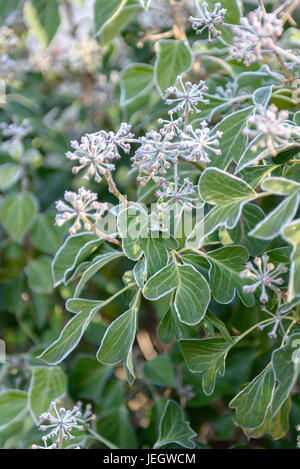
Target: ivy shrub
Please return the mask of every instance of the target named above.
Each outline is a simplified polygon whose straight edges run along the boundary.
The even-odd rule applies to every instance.
[[[300,187],[299,34],[297,2],[229,1],[128,0],[83,2],[72,0],[31,0],[9,2],[0,0],[1,143],[0,148],[1,299],[0,442],[1,448],[250,448],[295,448],[300,421],[299,374],[300,317],[300,228],[299,209]]]

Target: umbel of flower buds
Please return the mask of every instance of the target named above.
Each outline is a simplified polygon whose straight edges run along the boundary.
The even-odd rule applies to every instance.
[[[255,263],[249,262],[246,265],[246,269],[240,273],[240,277],[244,279],[248,279],[253,282],[248,285],[244,285],[243,290],[244,293],[248,293],[253,292],[259,287],[261,287],[261,292],[260,299],[261,303],[267,303],[269,299],[266,291],[266,287],[273,289],[274,291],[278,291],[278,286],[282,286],[284,282],[283,278],[279,277],[282,273],[287,273],[287,268],[283,264],[279,264],[275,269],[274,263],[269,263],[269,256],[265,254],[261,257],[255,257],[254,262]]]
[[[90,176],[94,177],[96,182],[100,182],[103,175],[114,170],[116,166],[110,161],[120,158],[119,149],[120,147],[127,155],[130,151],[130,144],[126,141],[134,136],[130,132],[131,126],[125,123],[122,123],[117,133],[101,131],[96,133],[84,135],[81,139],[80,143],[72,140],[71,145],[74,150],[73,152],[67,152],[66,155],[68,159],[79,162],[79,166],[73,167],[73,173],[76,174],[85,169],[83,180],[87,181]]]
[[[208,30],[208,43],[212,42],[212,36],[217,37],[221,35],[220,31],[215,28],[223,24],[225,15],[227,11],[225,8],[221,8],[221,3],[219,2],[214,5],[213,11],[208,11],[208,3],[202,3],[199,7],[200,13],[199,17],[190,17],[189,20],[192,24],[193,29],[196,30],[196,34],[199,35],[207,28]]]
[[[196,190],[194,185],[188,178],[184,178],[182,185],[178,179],[177,184],[174,182],[165,181],[155,194],[158,199],[157,203],[159,211],[163,211],[169,206],[174,204],[178,204],[184,209],[190,211],[192,210],[199,200],[196,195]]]
[[[198,84],[193,84],[190,82],[186,82],[185,85],[182,78],[183,77],[179,75],[176,80],[175,85],[170,87],[166,91],[166,95],[170,95],[175,97],[171,98],[167,97],[165,104],[175,106],[170,110],[176,113],[183,113],[184,117],[186,113],[190,114],[196,112],[197,115],[200,111],[197,107],[198,103],[201,102],[206,104],[210,101],[203,97],[203,93],[207,91],[208,89],[205,84],[205,82],[201,80]]]
[[[256,152],[258,148],[267,149],[271,151],[272,156],[276,156],[278,150],[287,147],[291,142],[292,137],[300,134],[300,127],[292,124],[288,122],[289,113],[285,110],[278,111],[277,107],[272,103],[266,110],[264,106],[259,105],[256,112],[248,118],[247,126],[244,130],[244,134],[251,138],[260,137],[257,144],[251,146],[251,151]]]
[[[83,186],[78,190],[78,194],[67,190],[64,195],[65,200],[70,204],[68,206],[65,202],[60,200],[56,202],[56,209],[61,213],[56,215],[56,219],[55,221],[57,226],[61,226],[68,221],[75,219],[75,220],[72,226],[69,230],[70,234],[74,234],[81,229],[81,224],[83,223],[85,229],[90,230],[94,224],[101,220],[102,217],[108,207],[106,203],[101,203],[97,201],[97,194],[93,193],[89,190],[86,190]]]
[[[258,329],[261,331],[266,327],[273,325],[273,326],[272,330],[268,333],[269,338],[272,339],[276,339],[277,337],[277,333],[278,329],[280,329],[283,335],[283,340],[286,344],[289,340],[289,338],[285,331],[284,327],[282,323],[284,319],[285,314],[289,314],[287,313],[289,312],[282,314],[278,312],[274,314],[268,310],[264,307],[264,306],[260,309],[265,312],[270,316],[273,318],[268,322],[259,326]]]
[[[214,148],[220,144],[218,138],[222,137],[223,132],[217,131],[215,135],[211,136],[210,133],[211,132],[206,121],[202,121],[200,127],[200,128],[195,129],[190,125],[187,126],[186,131],[181,134],[181,140],[179,143],[180,153],[187,161],[198,162],[202,164],[206,164],[210,162],[208,151],[215,153],[217,155],[221,155],[221,150]]]
[[[232,53],[233,57],[239,61],[243,61],[246,66],[248,66],[257,61],[261,63],[263,60],[263,51],[272,48],[277,38],[281,36],[283,32],[282,22],[273,13],[266,13],[260,9],[255,10],[257,11],[252,11],[245,17],[241,18],[240,25],[234,26],[234,35]]]

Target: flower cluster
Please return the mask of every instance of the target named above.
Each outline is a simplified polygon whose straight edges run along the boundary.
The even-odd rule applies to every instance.
[[[103,175],[114,170],[115,166],[111,162],[112,160],[120,158],[119,149],[120,147],[125,153],[129,153],[130,149],[130,144],[126,141],[132,138],[130,131],[131,126],[123,122],[117,132],[118,133],[101,131],[96,133],[84,135],[81,139],[80,143],[72,140],[71,145],[74,150],[73,152],[70,151],[66,153],[67,158],[73,161],[78,160],[79,166],[73,167],[73,173],[76,174],[81,170],[86,169],[83,178],[84,182],[88,180],[90,176],[94,176],[96,182],[100,182]]]
[[[267,287],[273,290],[277,293],[279,289],[277,286],[283,285],[284,281],[280,276],[283,273],[287,273],[287,268],[283,264],[279,264],[275,269],[274,263],[269,263],[269,256],[265,254],[261,257],[255,257],[254,262],[255,263],[249,262],[246,265],[246,269],[240,273],[240,277],[244,279],[246,278],[252,281],[249,285],[245,285],[243,288],[244,293],[254,292],[260,286],[262,291],[260,297],[261,303],[267,303],[269,299],[268,295],[266,291],[266,287]]]
[[[57,407],[56,402],[53,401],[50,406],[49,411],[41,414],[40,418],[39,429],[42,431],[47,431],[48,433],[42,437],[44,443],[44,447],[42,446],[33,445],[33,449],[56,449],[59,443],[61,445],[64,440],[72,440],[76,438],[72,433],[74,430],[83,431],[84,427],[88,427],[91,421],[92,421],[96,418],[92,413],[91,406],[87,405],[84,413],[81,412],[82,404],[80,403],[71,410]],[[55,438],[55,442],[49,446],[47,446],[47,441]]]
[[[267,109],[260,104],[257,108],[257,112],[248,118],[247,126],[244,130],[244,133],[251,138],[260,137],[257,145],[251,145],[251,151],[256,152],[258,147],[263,148],[268,148],[271,152],[272,156],[276,156],[277,152],[279,148],[284,148],[288,146],[293,135],[300,135],[300,127],[292,124],[288,122],[289,113],[285,110],[278,111],[277,107],[272,103]]]
[[[17,37],[14,33],[12,29],[6,26],[2,26],[1,28],[0,26],[0,55],[5,54],[12,51],[16,46],[18,42],[18,38]]]
[[[9,124],[5,123],[1,123],[0,126],[1,127],[3,136],[7,137],[11,137],[16,140],[21,140],[29,134],[32,130],[31,126],[28,119],[25,119],[19,123],[15,117],[13,117],[13,123]]]
[[[220,31],[215,28],[223,24],[225,15],[227,11],[225,8],[221,8],[221,3],[219,2],[214,5],[213,11],[208,11],[208,3],[203,3],[199,6],[200,12],[200,17],[190,17],[189,20],[192,24],[193,29],[196,30],[196,34],[199,35],[207,28],[208,30],[208,43],[212,42],[212,36],[217,37],[221,35]]]
[[[97,194],[85,189],[83,186],[78,190],[78,194],[67,190],[64,195],[65,200],[71,205],[68,205],[61,200],[56,202],[56,209],[61,213],[56,215],[56,225],[61,226],[68,221],[75,218],[74,224],[72,226],[69,230],[70,234],[74,234],[81,229],[81,223],[83,222],[84,227],[86,230],[90,230],[93,224],[101,220],[102,216],[106,212],[108,207],[106,203],[101,203],[97,201]]]
[[[274,14],[265,12],[261,9],[257,9],[256,11],[252,11],[245,17],[241,18],[240,25],[234,26],[233,30],[235,35],[233,41],[232,56],[239,61],[243,61],[246,66],[249,66],[256,61],[261,62],[263,61],[263,52],[272,48],[277,38],[281,36],[283,32],[282,22]]]
[[[200,127],[201,128],[194,129],[190,124],[186,128],[186,132],[182,133],[182,139],[179,144],[179,146],[182,151],[182,156],[184,156],[187,161],[198,162],[202,164],[206,164],[210,162],[208,151],[211,151],[217,155],[221,155],[221,150],[213,147],[219,146],[219,142],[218,138],[222,137],[223,132],[217,131],[215,135],[211,136],[211,132],[206,121],[202,121]]]
[[[193,84],[189,82],[184,83],[181,75],[179,75],[176,81],[174,86],[172,86],[166,90],[166,95],[172,95],[175,97],[166,99],[166,104],[174,106],[171,111],[178,113],[178,112],[183,113],[183,116],[196,112],[197,115],[200,111],[197,107],[200,102],[207,104],[209,101],[203,97],[203,93],[207,91],[208,89],[205,84],[205,82],[201,80],[198,84]]]
[[[68,52],[68,59],[71,69],[75,71],[79,71],[83,72],[94,73],[101,67],[102,59],[102,53],[101,48],[98,42],[87,35],[83,40],[76,40],[72,41],[70,49]]]
[[[165,181],[160,188],[156,191],[156,195],[158,198],[158,207],[162,212],[169,206],[175,204],[179,204],[183,208],[188,210],[192,210],[199,200],[196,196],[196,190],[194,185],[188,178],[184,178],[183,183],[180,183],[180,180],[173,182]]]

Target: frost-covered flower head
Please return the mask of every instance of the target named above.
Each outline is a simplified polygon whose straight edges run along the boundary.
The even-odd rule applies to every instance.
[[[157,183],[162,182],[168,170],[171,166],[171,163],[177,161],[178,151],[172,147],[169,139],[167,135],[164,137],[159,133],[153,130],[147,132],[145,137],[141,137],[140,141],[141,145],[131,160],[133,167],[138,168],[139,174],[137,180],[143,185],[152,179]]]
[[[246,16],[241,18],[240,25],[234,26],[233,30],[235,35],[233,41],[232,55],[239,61],[243,61],[247,67],[256,61],[262,62],[264,50],[270,49],[275,43],[276,39],[282,35],[283,29],[281,20],[271,13],[265,13],[262,9],[258,9],[251,12]]]
[[[271,325],[273,325],[273,326],[272,330],[268,333],[269,338],[274,339],[278,338],[277,337],[277,332],[279,328],[282,331],[283,337],[284,342],[288,342],[289,338],[285,331],[285,329],[282,322],[283,321],[285,316],[288,312],[284,313],[280,313],[280,312],[273,313],[268,310],[263,306],[261,310],[267,313],[271,317],[270,321],[266,323],[259,326],[258,325],[258,329],[262,331],[265,327],[267,327]]]
[[[165,137],[172,141],[174,137],[179,136],[181,135],[182,131],[180,128],[183,122],[183,118],[181,117],[180,117],[176,119],[173,118],[173,111],[169,111],[168,113],[170,117],[170,120],[160,118],[159,120],[158,118],[158,123],[163,126],[160,130],[160,134]]]
[[[63,408],[58,409],[56,403],[52,401],[49,411],[41,414],[40,419],[40,424],[39,429],[42,431],[46,431],[50,432],[44,436],[44,439],[50,439],[65,440],[69,439],[72,440],[76,437],[71,433],[74,429],[81,431],[84,429],[82,422],[82,415],[77,406],[70,410]]]
[[[277,107],[272,103],[267,109],[261,105],[257,107],[257,112],[248,118],[247,126],[244,130],[245,134],[252,138],[259,136],[261,136],[257,145],[262,148],[268,148],[274,157],[277,153],[278,148],[288,146],[293,135],[300,135],[300,127],[292,124],[288,122],[288,111],[284,110],[278,111]],[[257,146],[253,145],[251,149],[253,152],[257,152]]]
[[[21,140],[26,136],[32,131],[32,127],[31,127],[28,119],[25,119],[19,123],[18,122],[16,117],[14,115],[13,119],[13,123],[9,124],[5,123],[1,123],[0,126],[1,127],[3,136],[7,137],[11,137],[16,140]]]
[[[170,87],[166,90],[166,94],[174,96],[173,98],[167,97],[166,102],[167,105],[173,105],[172,111],[178,113],[183,113],[183,115],[196,112],[197,115],[201,110],[197,109],[198,102],[206,103],[206,105],[209,101],[203,97],[203,93],[207,91],[208,89],[205,84],[205,82],[201,80],[198,84],[193,84],[189,82],[184,83],[181,75],[179,75],[176,80],[175,85]]]
[[[188,178],[184,178],[183,184],[179,182],[181,181],[173,182],[165,181],[162,185],[156,192],[156,197],[159,197],[157,202],[159,210],[163,211],[169,206],[175,204],[179,204],[182,208],[191,211],[200,199],[196,195],[196,189],[194,185]]]
[[[94,176],[96,182],[100,182],[103,175],[115,169],[115,165],[111,163],[112,160],[120,158],[119,148],[122,148],[125,153],[129,153],[130,149],[130,145],[126,140],[131,138],[133,135],[129,132],[131,127],[127,123],[122,123],[117,133],[101,131],[96,133],[87,134],[82,137],[80,143],[72,140],[71,145],[74,150],[75,151],[66,153],[67,158],[73,161],[78,160],[80,165],[73,167],[73,173],[76,174],[81,170],[86,169],[83,178],[84,181],[88,180],[89,176]]]
[[[254,292],[260,286],[262,290],[260,297],[261,303],[267,303],[269,299],[266,289],[267,287],[277,292],[278,292],[278,286],[283,285],[284,281],[280,276],[283,273],[287,273],[287,268],[283,264],[279,264],[275,269],[274,263],[269,263],[269,256],[265,254],[261,257],[255,257],[254,262],[247,262],[246,269],[241,272],[240,275],[241,278],[246,278],[254,282],[244,286],[243,289],[244,293]]]
[[[192,24],[193,29],[196,30],[196,34],[199,35],[207,28],[208,30],[208,43],[212,42],[212,36],[217,37],[221,35],[221,32],[216,29],[216,26],[223,24],[225,15],[227,11],[225,8],[221,8],[221,3],[219,2],[214,5],[214,9],[211,11],[208,10],[208,3],[202,3],[199,7],[200,13],[199,17],[190,17],[189,20]]]
[[[101,203],[97,201],[97,194],[85,189],[83,186],[78,190],[78,194],[74,192],[68,191],[65,192],[64,197],[69,205],[67,205],[64,201],[60,200],[56,202],[56,209],[61,213],[56,215],[56,219],[55,222],[57,226],[61,226],[68,221],[75,219],[75,220],[72,226],[69,230],[70,234],[74,234],[81,229],[81,223],[83,222],[84,227],[86,230],[90,230],[93,224],[101,220],[102,216],[108,208],[107,203]],[[90,221],[91,218],[94,221]]]
[[[182,138],[179,143],[180,153],[187,161],[198,162],[202,164],[206,164],[210,162],[208,151],[215,153],[217,155],[221,155],[221,150],[214,148],[219,145],[219,139],[224,134],[220,131],[217,131],[212,137],[210,134],[211,132],[206,121],[202,121],[200,127],[201,128],[194,129],[191,125],[187,125],[186,132],[182,133]]]

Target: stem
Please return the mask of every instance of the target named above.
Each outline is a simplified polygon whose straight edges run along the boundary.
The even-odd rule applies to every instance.
[[[258,0],[259,5],[262,10],[264,14],[266,14],[266,10],[264,5],[263,0]]]
[[[82,220],[86,222],[87,224],[91,226],[91,228],[96,235],[110,242],[119,246],[122,246],[122,243],[118,240],[110,236],[105,234],[96,228],[95,224],[91,224],[88,218],[84,216],[82,216]]]
[[[123,203],[127,206],[129,206],[129,203],[127,199],[121,194],[117,188],[115,183],[110,172],[105,173],[105,175],[109,188],[109,192],[113,193],[118,200]]]
[[[102,443],[108,447],[110,449],[119,449],[118,447],[111,442],[100,435],[91,429],[86,430],[98,441]]]
[[[300,65],[300,57],[298,57],[291,53],[283,49],[275,44],[274,43],[271,47],[271,48],[275,53],[292,61]]]
[[[234,345],[240,341],[246,336],[258,327],[266,323],[270,322],[270,318],[267,319],[262,321],[256,324],[247,330],[243,333],[238,336],[234,339]],[[282,318],[282,320],[286,319],[291,321],[294,322],[295,320],[295,318],[288,316],[286,316]]]

